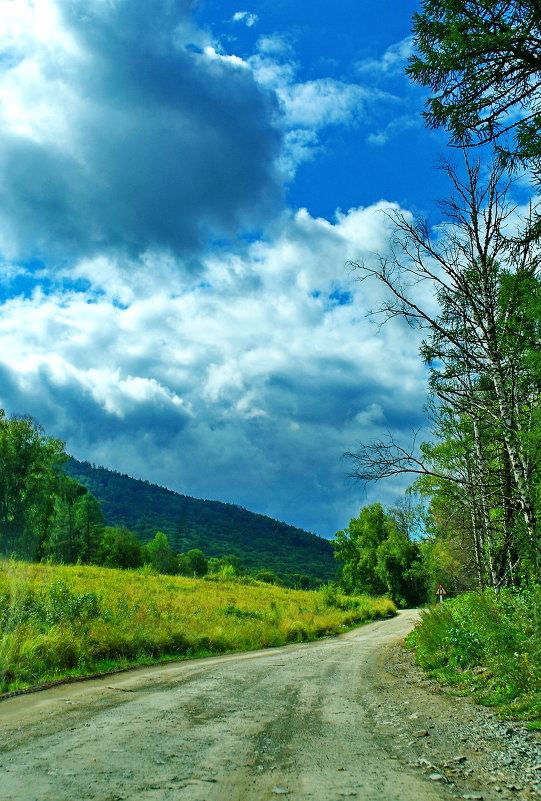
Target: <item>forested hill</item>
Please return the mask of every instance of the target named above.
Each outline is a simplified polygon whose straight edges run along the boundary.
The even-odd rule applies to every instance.
[[[234,554],[240,558],[244,567],[249,570],[267,569],[280,574],[305,574],[324,580],[335,578],[337,569],[330,542],[316,535],[231,504],[194,498],[176,493],[168,489],[71,458],[65,467],[66,472],[86,487],[100,501],[107,524],[113,526],[124,526],[138,533],[143,542],[151,541],[157,531],[163,531],[168,537],[170,546],[179,553],[199,547],[208,557]]]

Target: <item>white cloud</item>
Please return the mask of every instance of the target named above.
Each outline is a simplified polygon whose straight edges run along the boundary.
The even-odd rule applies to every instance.
[[[271,93],[257,84],[247,63],[238,57],[223,55],[207,35],[190,24],[190,2],[149,4],[143,0],[120,0],[114,3],[64,3],[59,0],[0,0],[0,16],[4,25],[0,82],[0,181],[3,187],[0,205],[0,248],[11,255],[44,256],[62,261],[68,256],[120,251],[138,255],[150,249],[186,252],[198,248],[211,231],[233,236],[245,226],[258,225],[278,208],[282,180],[276,168],[283,136],[275,124],[279,109]]]
[[[258,20],[258,15],[247,11],[239,11],[234,13],[231,21],[237,22],[241,22],[248,27],[252,27],[257,24]]]
[[[357,69],[361,74],[378,73],[385,75],[395,75],[403,72],[407,62],[414,50],[413,37],[409,36],[398,42],[391,45],[383,54],[379,59],[366,59],[357,63]]]
[[[0,0],[0,186],[0,253],[3,295],[12,294],[0,307],[0,403],[11,413],[33,413],[53,435],[64,437],[74,454],[193,494],[229,500],[330,535],[357,510],[362,493],[346,481],[341,455],[363,436],[420,422],[424,380],[413,335],[404,336],[397,320],[380,330],[364,317],[376,294],[370,282],[358,283],[345,264],[348,259],[370,258],[388,248],[389,230],[385,202],[337,214],[333,221],[283,210],[283,183],[293,178],[298,167],[325,148],[329,129],[356,126],[372,132],[375,144],[394,132],[382,122],[381,109],[396,108],[396,98],[365,82],[321,76],[305,79],[287,36],[262,36],[252,57],[239,57],[191,22],[192,1],[100,0]],[[371,70],[392,75],[407,48],[396,46]],[[258,21],[253,13],[238,10],[231,21],[251,27]],[[256,240],[236,238],[248,229],[263,231]]]
[[[327,125],[348,124],[362,110],[367,100],[373,100],[373,94],[363,87],[330,79],[320,79],[283,87],[279,93],[284,104],[287,122],[291,126],[304,126],[317,130]]]
[[[191,2],[149,4],[143,0],[120,0],[116,3],[51,0],[0,0],[0,20],[4,27],[0,115],[0,251],[14,258],[39,257],[56,264],[75,257],[98,261],[103,257],[198,253],[212,235],[231,237],[248,228],[260,228],[280,209],[283,182],[292,180],[299,165],[315,156],[325,145],[326,132],[331,127],[361,125],[371,130],[371,143],[382,143],[391,135],[394,125],[374,131],[376,110],[396,104],[394,96],[370,85],[325,76],[302,81],[292,44],[284,35],[261,36],[254,54],[247,58],[223,51],[221,44],[191,22]],[[390,72],[407,51],[407,40],[391,48],[381,59],[381,70]],[[255,15],[241,9],[232,20],[252,25]]]
[[[361,438],[392,428],[419,424],[424,387],[423,371],[416,354],[415,336],[405,335],[396,321],[380,330],[364,317],[368,308],[376,303],[376,289],[369,282],[359,283],[345,264],[348,259],[370,258],[388,246],[389,226],[384,203],[339,214],[334,222],[314,218],[305,210],[281,216],[267,240],[254,241],[243,254],[221,251],[205,258],[204,271],[195,279],[163,260],[125,263],[81,259],[76,274],[92,284],[86,291],[35,292],[30,298],[11,298],[0,309],[0,338],[11,345],[0,354],[2,402],[10,412],[31,412],[54,434],[65,438],[75,455],[153,480],[189,494],[223,498],[330,535],[355,512],[361,500],[360,488],[348,484],[341,455]]]
[[[276,122],[285,133],[282,152],[279,162],[286,177],[291,180],[300,164],[315,157],[324,144],[324,131],[333,126],[371,125],[371,119],[376,109],[396,105],[397,97],[374,86],[325,77],[304,81],[298,79],[299,66],[296,61],[294,52],[288,40],[279,35],[261,37],[258,42],[257,52],[247,60],[259,83],[276,93],[281,105],[281,113]]]

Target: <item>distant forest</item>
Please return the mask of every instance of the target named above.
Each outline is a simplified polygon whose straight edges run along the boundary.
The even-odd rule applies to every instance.
[[[149,543],[158,530],[166,534],[171,548],[178,553],[200,548],[209,557],[237,556],[247,571],[268,570],[280,575],[303,574],[323,581],[336,579],[337,565],[330,542],[316,535],[256,513],[236,505],[186,496],[148,482],[71,458],[63,467],[68,475],[87,488],[100,502],[107,526],[123,526],[137,533],[143,543]]]

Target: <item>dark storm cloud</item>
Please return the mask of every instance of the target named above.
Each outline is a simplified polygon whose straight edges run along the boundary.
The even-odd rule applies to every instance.
[[[0,407],[5,406],[12,415],[28,414],[39,420],[47,432],[68,441],[78,441],[84,447],[92,448],[97,441],[108,443],[114,453],[117,441],[124,437],[140,443],[147,439],[154,449],[166,447],[187,425],[189,417],[185,410],[171,395],[153,383],[142,384],[146,392],[132,393],[126,392],[111,385],[109,397],[106,392],[100,397],[100,391],[85,385],[80,376],[65,374],[58,376],[49,364],[43,364],[32,373],[31,385],[15,371],[0,364],[0,382],[1,388]],[[117,409],[112,413],[111,400],[116,401]]]
[[[198,246],[208,234],[233,235],[243,226],[257,225],[274,208],[281,192],[275,162],[282,140],[273,122],[278,111],[274,96],[257,85],[250,69],[237,60],[221,57],[205,46],[204,35],[189,26],[187,3],[125,0],[116,3],[59,1],[60,25],[72,44],[64,50],[35,43],[5,70],[3,80],[16,86],[18,100],[25,110],[26,128],[12,122],[14,114],[5,113],[0,134],[0,214],[14,251],[58,257],[89,255],[105,249],[122,250],[134,255],[151,248],[169,249],[182,254]],[[46,121],[35,122],[35,102],[47,107]]]
[[[421,427],[427,422],[423,409],[423,395],[380,382],[371,374],[372,365],[360,366],[358,358],[351,359],[326,357],[308,359],[302,364],[294,364],[269,376],[266,388],[267,407],[272,414],[286,416],[298,423],[312,425],[329,425],[338,429],[352,425],[359,414],[363,415],[369,409],[378,408],[378,424],[391,430],[409,429]],[[382,364],[391,360],[383,353],[381,357]]]

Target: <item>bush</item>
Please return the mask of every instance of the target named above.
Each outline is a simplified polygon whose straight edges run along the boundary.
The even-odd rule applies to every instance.
[[[510,714],[514,701],[517,705],[522,697],[541,693],[541,587],[531,587],[520,592],[509,589],[500,592],[468,593],[423,613],[421,621],[408,638],[409,645],[414,648],[418,663],[437,678],[446,682],[461,683],[475,694],[480,702],[492,704],[506,704]]]

